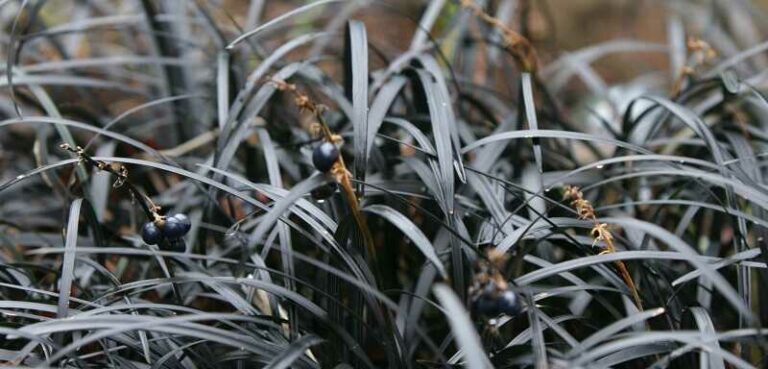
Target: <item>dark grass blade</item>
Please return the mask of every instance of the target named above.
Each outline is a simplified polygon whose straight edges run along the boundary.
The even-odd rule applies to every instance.
[[[368,163],[370,156],[371,150],[375,147],[374,143],[374,139],[385,119],[385,118],[393,103],[400,93],[401,89],[405,86],[407,79],[401,76],[395,76],[378,90],[370,105],[370,110],[368,113],[366,144],[365,163]]]
[[[440,260],[428,238],[403,214],[385,205],[371,205],[364,208],[363,211],[376,214],[386,219],[402,231],[405,236],[409,237],[427,259],[432,263],[443,278],[447,278],[447,274],[445,268]]]
[[[444,87],[439,86],[435,76],[419,68],[416,72],[423,91],[430,117],[437,158],[437,170],[435,174],[437,185],[441,195],[439,204],[450,227],[455,228],[460,220],[455,213],[454,186],[454,143],[451,133],[455,128],[455,120],[451,119],[453,115],[449,112],[451,104]],[[460,296],[464,296],[464,260],[462,247],[460,242],[452,237],[451,242],[451,263],[453,276],[452,281]]]
[[[59,299],[57,313],[57,318],[66,318],[68,315],[70,296],[72,288],[72,282],[74,278],[75,257],[76,253],[78,229],[80,214],[80,210],[84,199],[75,199],[71,204],[65,235],[66,233],[65,250],[62,264],[61,277],[59,283]]]
[[[652,154],[652,152],[642,147],[629,143],[613,139],[582,133],[578,132],[574,132],[550,130],[516,130],[518,131],[505,132],[487,136],[463,147],[461,153],[465,154],[485,145],[496,142],[501,141],[525,138],[557,138],[579,140],[595,142],[607,143],[640,153]]]
[[[257,131],[263,146],[268,175],[271,185],[279,188],[283,188],[283,183],[278,162],[275,151],[275,147],[269,134],[265,129],[258,129]],[[293,259],[293,247],[290,229],[286,224],[281,223],[278,229],[280,241],[281,255],[283,269],[291,279],[295,276],[295,267]],[[292,308],[289,314],[292,320],[298,322],[290,326],[292,327],[294,336],[299,331],[298,317]],[[295,288],[290,278],[286,285],[290,290]]]
[[[181,50],[178,43],[168,35],[175,34],[173,25],[159,21],[159,17],[169,5],[162,3],[154,4],[148,0],[140,0],[141,7],[146,17],[146,22],[149,29],[151,43],[156,55],[173,58],[179,57]],[[161,75],[164,81],[164,95],[169,96],[179,95],[179,91],[186,90],[190,87],[182,69],[178,67],[166,64],[157,66],[162,71]],[[187,120],[195,121],[193,110],[193,106],[189,105],[183,100],[177,100],[172,103],[177,139],[182,142],[193,136],[192,131],[187,127],[195,125],[184,124]]]
[[[344,70],[345,94],[347,98],[352,104],[352,114],[350,118],[353,127],[355,152],[354,171],[355,178],[361,182],[365,182],[365,172],[367,167],[366,154],[368,134],[368,50],[366,29],[364,23],[357,21],[349,21],[346,29],[345,44],[345,66]],[[357,183],[356,188],[357,196],[364,196],[364,188],[361,183]]]
[[[445,75],[437,60],[431,56],[425,55],[420,55],[416,58],[430,74],[434,77],[435,87],[438,87],[435,91],[435,96],[442,107],[441,112],[444,116],[445,121],[448,122],[448,132],[452,141],[453,160],[453,164],[457,177],[462,183],[466,183],[466,175],[460,150],[461,143],[459,135],[460,126],[463,122],[458,119],[455,114],[450,91],[448,85],[449,80]],[[447,76],[452,78],[452,75]]]
[[[228,118],[230,103],[229,90],[230,92],[230,54],[225,52],[218,53],[217,64],[217,91],[218,121],[219,130],[222,130],[226,123]]]
[[[321,343],[325,340],[314,335],[308,335],[300,338],[291,344],[287,349],[265,366],[265,368],[274,369],[286,369],[288,368],[311,347]]]
[[[700,307],[692,307],[690,311],[698,328],[703,336],[715,336],[716,334],[714,324],[708,312],[704,309]],[[708,362],[708,368],[715,369],[725,369],[726,367],[722,358],[720,358],[713,354],[709,354],[704,351],[701,351],[699,357],[702,366],[704,362]]]
[[[535,106],[531,76],[529,73],[523,73],[521,76],[522,91],[523,99],[523,105],[529,130],[534,132],[538,130],[538,123]],[[541,147],[538,139],[534,138],[533,141],[534,159],[539,173],[543,173],[542,154]]]
[[[0,127],[17,124],[46,124],[67,126],[97,133],[135,147],[140,150],[144,151],[150,155],[159,158],[163,157],[153,148],[139,141],[118,133],[111,132],[85,123],[59,118],[49,117],[27,117],[22,119],[12,119],[0,121]]]
[[[286,196],[276,202],[273,206],[261,220],[259,224],[249,237],[249,244],[251,247],[256,243],[263,242],[266,232],[269,231],[276,221],[301,197],[306,195],[317,187],[323,184],[325,180],[322,175],[316,174],[294,186]]]
[[[439,16],[445,4],[446,0],[430,0],[428,5],[421,17],[416,31],[411,41],[409,49],[412,51],[420,51],[429,40],[429,33]]]
[[[527,309],[527,313],[530,325],[531,333],[531,346],[534,358],[534,367],[537,369],[546,369],[548,366],[548,362],[546,348],[546,343],[544,337],[540,319],[539,317],[541,313],[537,307],[536,307],[531,295],[526,292],[524,295],[526,299]]]
[[[285,13],[239,36],[229,43],[226,47],[227,50],[232,50],[239,44],[245,40],[268,30],[272,27],[286,20],[314,9],[319,6],[343,1],[345,0],[318,0],[320,1],[313,2]]]
[[[666,342],[671,342],[690,345],[688,350],[695,348],[709,351],[716,355],[720,356],[731,364],[738,368],[754,368],[753,366],[745,362],[737,356],[729,352],[716,347],[710,342],[702,341],[699,332],[671,331],[666,331],[662,332],[646,332],[640,335],[636,335],[612,341],[597,347],[571,362],[571,365],[586,365],[596,359],[612,353],[620,353],[625,350],[636,349],[648,345],[655,345]],[[714,336],[709,339],[716,339]]]
[[[716,289],[724,296],[729,303],[753,324],[757,322],[756,318],[752,312],[725,278],[710,267],[707,263],[702,260],[700,255],[688,245],[672,234],[657,225],[635,219],[623,218],[604,218],[602,220],[611,224],[616,224],[623,227],[637,229],[655,237],[664,242],[676,251],[689,257],[688,262],[698,269],[702,271],[702,276],[711,281]]]
[[[108,197],[114,180],[109,173],[98,172],[93,174],[91,178],[90,195],[93,202],[93,207],[99,221],[103,221],[108,202]],[[113,143],[108,143],[98,148],[96,152],[96,156],[114,156],[114,151],[117,146]]]
[[[735,254],[727,258],[722,259],[715,262],[711,263],[712,268],[715,270],[728,266],[736,264],[747,265],[760,268],[766,268],[765,264],[761,263],[756,263],[747,261],[758,257],[762,254],[761,250],[757,248]],[[672,281],[672,286],[678,286],[701,276],[701,271],[697,269],[677,278],[676,280]]]
[[[452,213],[454,204],[453,195],[454,185],[452,141],[450,135],[452,122],[449,122],[445,111],[448,107],[450,102],[445,100],[446,96],[440,95],[435,77],[422,70],[417,70],[418,76],[425,95],[432,125],[432,131],[434,139],[439,170],[436,174],[440,181],[439,185],[443,198],[443,203],[440,204],[446,214]]]
[[[579,355],[584,351],[589,349],[595,345],[608,339],[625,329],[626,329],[638,323],[655,317],[665,313],[664,308],[658,308],[654,309],[648,309],[624,318],[613,323],[605,327],[579,342],[579,346],[575,347],[569,352],[568,356],[575,357]]]
[[[447,285],[439,284],[433,287],[433,292],[443,308],[449,323],[458,347],[462,354],[466,368],[476,369],[493,368],[490,362],[487,355],[483,349],[480,339],[468,314],[458,297]]]

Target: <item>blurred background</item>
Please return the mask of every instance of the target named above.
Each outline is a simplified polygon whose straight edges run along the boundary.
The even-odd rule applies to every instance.
[[[768,26],[762,21],[768,18],[768,0],[495,0],[475,2],[486,5],[489,12],[529,38],[535,47],[544,66],[567,54],[613,40],[635,40],[659,46],[680,44],[680,39],[670,43],[673,29],[684,37],[705,40],[719,56],[728,56],[765,41],[763,37]],[[417,22],[430,2],[410,0],[362,1],[345,2],[325,7],[299,18],[298,24],[264,41],[267,47],[278,47],[284,40],[318,28],[332,29],[340,25],[329,21],[347,14],[366,23],[370,44],[384,56],[394,55],[407,48],[417,27]],[[254,26],[254,19],[267,20],[311,2],[283,0],[254,1],[246,0],[212,0],[198,3],[227,31],[223,36],[230,39]],[[613,52],[594,59],[591,66],[607,85],[628,80],[650,71],[674,70],[671,65],[682,61],[671,60],[666,52],[636,50],[632,52]],[[75,1],[42,2],[42,17],[50,27],[96,15],[83,13],[83,8],[91,12],[101,8],[103,15],[125,13],[138,10],[138,1],[99,0],[90,2],[95,6],[82,7]],[[438,21],[432,34],[443,34],[446,29],[458,26],[447,21],[459,9],[458,1],[448,0]],[[2,21],[9,30],[19,2],[6,1],[2,9]],[[68,43],[82,55],[90,55],[89,43],[77,43],[85,36],[75,32]],[[165,0],[161,9],[169,13],[184,6],[188,0]],[[203,31],[190,24],[185,32],[195,31],[196,42],[211,43]],[[381,66],[380,59],[372,58],[372,67]],[[765,58],[756,58],[758,65],[764,66]],[[308,50],[302,49],[291,55],[299,56]],[[478,28],[477,22],[471,21],[469,27]],[[120,50],[101,50],[103,54]]]
[[[488,4],[507,20],[509,25],[516,29],[524,22],[530,37],[545,63],[568,51],[573,51],[613,39],[633,39],[666,44],[671,20],[682,21],[688,33],[706,39],[719,40],[712,47],[731,51],[735,48],[745,48],[766,40],[762,36],[767,26],[754,21],[768,19],[768,0],[519,0],[505,1],[475,1],[479,4]],[[428,1],[408,0],[366,1],[369,5],[361,8],[355,17],[364,20],[370,31],[368,36],[378,47],[406,49],[419,19]],[[668,67],[666,56],[662,54],[650,55],[639,54],[608,57],[597,62],[596,67],[607,82],[632,76],[649,69],[664,69]],[[306,1],[281,1],[264,1],[264,13],[268,19],[308,2]],[[245,22],[251,0],[225,0],[222,9],[232,9],[234,18]],[[734,35],[736,39],[728,40],[726,35]],[[409,16],[413,21],[403,19],[403,15]]]

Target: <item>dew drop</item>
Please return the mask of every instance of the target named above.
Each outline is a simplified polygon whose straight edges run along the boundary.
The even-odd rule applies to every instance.
[[[598,169],[603,169],[604,167],[604,165],[602,164],[600,164],[595,167]]]
[[[22,174],[20,176],[19,174],[16,178],[17,180],[21,180],[25,178],[26,176]]]
[[[325,202],[325,200],[321,199],[320,199],[316,201],[320,204],[326,203]]]

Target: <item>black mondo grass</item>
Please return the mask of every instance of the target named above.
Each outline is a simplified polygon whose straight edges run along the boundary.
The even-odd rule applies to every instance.
[[[768,340],[762,325],[768,318],[768,216],[768,110],[767,3],[758,0],[653,2],[469,0],[388,1],[63,1],[0,1],[5,62],[0,89],[0,366],[82,368],[759,368],[768,366]]]

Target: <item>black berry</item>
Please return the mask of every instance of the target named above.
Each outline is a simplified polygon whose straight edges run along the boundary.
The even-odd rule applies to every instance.
[[[497,296],[497,303],[499,312],[508,315],[512,316],[516,315],[520,313],[522,309],[518,296],[512,291],[507,290]]]
[[[496,295],[497,285],[492,281],[490,281],[484,285],[477,296],[472,301],[472,310],[477,315],[489,317],[493,317],[499,314]]]
[[[179,238],[183,236],[187,233],[188,229],[181,219],[179,219],[174,216],[166,217],[162,230],[163,235],[168,239],[175,239]]]
[[[159,228],[152,222],[148,222],[143,226],[141,234],[143,240],[146,244],[153,245],[157,244],[163,239],[163,234]]]
[[[488,281],[479,289],[472,299],[471,307],[473,314],[483,317],[490,318],[503,314],[513,316],[519,314],[522,310],[521,300],[515,292],[506,288],[501,288],[493,281]]]
[[[492,317],[498,315],[498,304],[496,300],[492,295],[483,293],[474,300],[472,305],[472,309],[475,314],[483,316]]]
[[[178,220],[183,227],[184,233],[185,235],[191,228],[191,222],[188,217],[184,214],[180,213],[177,213],[172,217]]]
[[[312,156],[312,160],[315,167],[318,171],[323,172],[328,172],[333,166],[339,157],[339,150],[333,143],[329,142],[324,142],[314,149]]]

